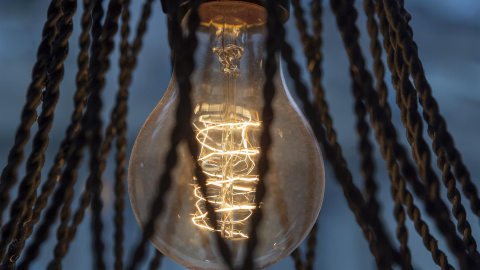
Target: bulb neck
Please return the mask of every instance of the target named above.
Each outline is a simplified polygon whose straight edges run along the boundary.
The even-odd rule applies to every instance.
[[[189,13],[192,0],[174,0],[180,2],[176,5],[170,4],[171,0],[161,0],[163,12],[167,14],[177,13],[178,18],[180,23],[185,16]],[[247,4],[256,5],[265,8],[266,4],[266,0],[209,0],[205,0],[201,6],[202,6],[214,3],[219,4],[229,3],[238,4]],[[289,20],[290,14],[290,0],[276,0],[276,6],[278,9],[278,14],[280,14],[280,21],[284,23]],[[172,7],[177,7],[176,9]]]

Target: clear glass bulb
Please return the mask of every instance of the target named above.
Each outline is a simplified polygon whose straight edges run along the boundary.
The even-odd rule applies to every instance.
[[[262,129],[263,88],[265,81],[262,64],[264,54],[266,13],[263,7],[250,3],[231,1],[203,3],[199,9],[201,25],[197,31],[198,47],[195,56],[196,68],[192,76],[192,95],[193,107],[192,124],[200,150],[199,157],[192,157],[185,143],[180,144],[177,150],[179,157],[172,174],[173,182],[165,199],[164,210],[156,222],[155,234],[150,240],[161,252],[173,260],[187,267],[197,269],[225,269],[220,253],[215,249],[214,231],[220,232],[231,249],[233,262],[237,267],[243,262],[252,214],[255,209],[255,191],[258,180],[258,159],[260,155],[260,137]],[[270,164],[268,173],[264,180],[267,190],[264,198],[260,205],[264,215],[259,227],[259,241],[254,253],[255,265],[262,269],[282,259],[291,253],[307,235],[316,220],[320,210],[324,193],[324,167],[321,152],[310,128],[292,99],[286,87],[279,64],[274,80],[276,95],[273,101],[274,119],[271,127],[272,143],[268,156]],[[179,93],[177,79],[173,76],[166,93],[144,124],[136,140],[130,160],[128,178],[130,200],[138,222],[142,226],[148,221],[150,205],[156,196],[160,177],[165,169],[166,154],[170,147],[169,142],[174,125]],[[207,177],[207,194],[202,194],[194,176],[195,163],[199,164]],[[217,215],[217,227],[213,229],[207,217],[204,205],[206,199],[213,205]]]

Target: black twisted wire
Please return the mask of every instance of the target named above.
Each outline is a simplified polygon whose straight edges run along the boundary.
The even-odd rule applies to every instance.
[[[296,1],[292,1],[294,8],[295,17],[297,18],[297,27],[300,31],[301,39],[304,45],[304,52],[307,57],[308,62],[308,66],[311,72],[311,78],[312,84],[316,87],[320,84],[316,81],[317,73],[321,72],[319,65],[321,59],[320,44],[317,45],[319,39],[317,36],[316,41],[306,32],[306,23],[303,17],[303,11],[298,0]],[[363,169],[366,177],[373,181],[373,162],[371,158],[371,145],[365,140],[368,135],[368,126],[364,120],[359,122],[359,132],[363,135],[364,139],[361,144],[364,155],[364,163]],[[389,252],[392,248],[383,230],[383,226],[378,218],[378,211],[372,212],[372,210],[369,214],[377,225],[372,228],[379,230],[379,231],[375,233],[380,239],[380,244],[385,245],[383,249],[371,249],[382,268],[387,266],[384,265],[385,261],[380,261],[386,256],[381,256],[378,252]],[[321,13],[321,5],[319,2],[316,8],[320,9],[314,14],[314,18],[318,18]],[[357,101],[357,111],[360,113],[361,109]],[[315,12],[313,7],[312,12]],[[322,26],[317,25],[317,28]],[[363,117],[360,114],[360,119]],[[376,202],[376,199],[372,199]]]
[[[87,108],[81,123],[81,128],[67,154],[67,165],[61,176],[59,181],[60,185],[53,195],[53,199],[52,203],[47,210],[45,217],[37,231],[34,239],[27,249],[25,259],[18,265],[18,269],[28,269],[29,265],[38,255],[40,247],[48,237],[50,228],[55,221],[59,210],[65,201],[70,201],[73,196],[73,187],[77,179],[77,171],[82,161],[84,153],[83,150],[91,139],[90,124],[97,113],[98,105],[94,107],[95,98],[91,98],[94,91],[91,87],[91,95],[87,102]],[[96,74],[100,66],[100,55],[102,48],[101,40],[102,34],[102,27],[101,22],[103,15],[103,10],[101,1],[95,1],[92,10],[92,16],[93,20],[92,27],[92,38],[91,55],[89,67],[89,74]],[[67,208],[65,208],[65,214],[67,214]],[[61,251],[66,253],[66,250]]]
[[[39,129],[33,139],[32,152],[27,161],[26,167],[27,173],[21,183],[18,192],[18,196],[11,206],[10,221],[2,227],[2,238],[0,242],[0,261],[4,261],[8,244],[15,238],[18,231],[18,224],[24,215],[27,222],[32,218],[32,208],[37,196],[32,196],[40,182],[39,174],[45,160],[45,151],[48,146],[49,140],[48,135],[53,123],[54,113],[59,96],[59,85],[63,79],[64,71],[64,61],[68,54],[68,40],[72,32],[72,17],[76,10],[76,1],[63,3],[62,8],[63,17],[59,24],[59,33],[57,39],[54,41],[52,49],[53,59],[49,69],[49,79],[43,96],[44,104],[38,120]],[[15,254],[12,261],[16,260],[19,257]]]
[[[316,52],[315,55],[315,60],[312,67],[310,71],[318,76],[314,76],[320,81],[321,77],[321,65],[323,57],[321,49],[322,49],[322,41],[321,34],[323,30],[322,17],[323,19],[322,0],[312,0],[310,4],[311,12],[311,16],[313,19],[313,34],[312,38],[313,48]],[[316,238],[318,227],[317,223],[318,219],[314,225],[309,234],[307,241],[306,263],[305,266],[306,270],[312,270],[314,264],[315,258],[316,242],[317,244]],[[314,80],[318,80],[316,79],[311,80],[312,84]]]
[[[398,42],[396,37],[394,31],[390,29],[384,12],[383,3],[377,3],[378,15],[383,25],[383,34],[389,36],[384,45],[387,52],[389,52],[389,66],[392,71],[392,76],[395,76],[400,82],[400,88],[395,88],[397,91],[397,102],[402,111],[407,111],[407,100],[410,100],[416,104],[416,93],[408,78],[406,66],[398,47]],[[478,257],[477,245],[475,240],[472,235],[471,227],[466,218],[466,212],[461,200],[461,195],[456,186],[456,181],[450,170],[450,166],[445,161],[444,153],[439,153],[437,160],[437,164],[442,171],[442,181],[447,189],[447,196],[452,205],[452,212],[457,221],[457,229],[463,237],[463,241],[468,248],[469,254],[473,255]],[[410,135],[415,127],[409,126],[415,121],[422,121],[417,111],[415,118],[409,117],[401,120],[407,128]],[[404,75],[399,78],[398,74],[400,73]],[[416,144],[413,140],[410,144]],[[413,138],[413,135],[408,136]],[[434,141],[434,146],[437,144]]]
[[[91,226],[93,233],[93,246],[94,268],[100,270],[106,268],[103,258],[104,244],[102,239],[103,223],[101,217],[101,212],[103,205],[101,197],[102,183],[102,174],[106,165],[105,156],[101,156],[101,148],[103,140],[102,129],[102,122],[99,115],[102,108],[101,92],[105,84],[105,74],[108,70],[110,66],[109,56],[114,48],[114,37],[118,30],[118,19],[122,11],[123,0],[113,0],[109,2],[103,29],[101,40],[101,50],[99,56],[99,66],[92,67],[92,78],[90,84],[92,91],[89,99],[95,112],[90,119],[91,130],[90,155],[90,162],[89,166],[90,170],[92,197],[91,203],[92,211],[92,219]],[[101,4],[101,0],[97,3]]]
[[[295,269],[298,270],[305,270],[305,266],[302,260],[302,255],[300,249],[301,248],[296,248],[290,255],[294,261]]]
[[[318,228],[318,223],[316,222],[312,228],[307,239],[307,249],[306,258],[305,269],[308,270],[312,270],[313,268],[314,263],[315,259],[315,252],[317,241],[316,236]]]
[[[307,57],[309,61],[308,66],[309,68],[313,69],[315,64],[315,53],[317,53],[319,58],[319,62],[321,62],[321,40],[322,24],[321,20],[322,16],[322,9],[320,1],[315,0],[311,2],[312,16],[314,19],[313,25],[314,37],[311,37],[306,31],[307,25],[303,17],[303,10],[298,0],[292,2],[294,8],[294,12],[297,22],[297,29],[299,30],[302,42],[304,46],[304,53],[309,54]],[[303,269],[299,267],[306,269],[312,269],[314,261],[315,255],[317,224],[315,223],[308,235],[307,245],[306,260],[305,265],[301,260],[300,256],[292,253],[296,265],[296,269]]]
[[[420,97],[420,103],[424,109],[424,118],[428,125],[428,133],[432,139],[432,148],[437,157],[437,165],[442,171],[442,178],[444,185],[448,188],[447,196],[452,205],[452,213],[458,221],[457,226],[458,230],[464,237],[464,242],[468,247],[468,252],[478,258],[478,253],[475,241],[471,234],[471,229],[470,225],[466,219],[466,213],[461,201],[461,194],[456,188],[456,182],[455,178],[451,172],[450,166],[453,165],[455,174],[461,183],[465,194],[470,200],[472,209],[476,216],[480,214],[479,201],[476,188],[471,181],[469,173],[464,165],[458,150],[454,147],[454,143],[452,138],[446,129],[445,121],[439,112],[438,105],[432,95],[431,90],[426,79],[421,62],[418,56],[417,46],[413,40],[413,32],[408,23],[408,19],[401,18],[397,12],[407,13],[401,4],[399,7],[397,3],[386,2],[382,15],[387,17],[390,24],[391,34],[397,45],[396,58],[397,71],[401,71],[406,78],[403,79],[409,92],[405,94],[413,95],[412,99],[416,99],[416,93],[408,78],[410,72]],[[422,121],[418,112],[414,119],[408,119],[412,122],[417,121]]]
[[[151,10],[151,5],[154,0],[146,0],[145,4],[144,4],[141,18],[139,23],[137,27],[137,32],[136,37],[133,43],[134,45],[130,46],[131,50],[130,56],[128,60],[130,66],[128,67],[130,75],[136,65],[138,54],[140,51],[142,44],[143,37],[145,33],[146,29],[146,24],[150,16]],[[75,237],[77,228],[83,220],[85,211],[90,203],[91,189],[89,184],[86,188],[80,199],[80,204],[75,212],[73,219],[69,228],[69,238],[68,242],[71,242]],[[103,155],[107,150],[107,155],[110,148],[110,139],[113,134],[108,132],[113,130],[108,128],[107,129],[104,145],[102,147]],[[123,75],[124,83],[126,84],[131,82],[131,76],[127,75]],[[120,133],[117,128],[117,133],[120,134]],[[128,85],[123,86],[128,88]],[[125,68],[125,74],[127,71]],[[117,140],[118,143],[118,137]]]
[[[115,198],[114,207],[115,211],[114,222],[115,226],[114,241],[114,254],[115,258],[114,267],[117,270],[123,270],[123,255],[124,257],[123,242],[124,237],[123,228],[124,221],[123,212],[125,207],[124,203],[125,185],[124,187],[126,158],[126,130],[127,132],[126,118],[128,110],[127,104],[128,92],[128,87],[131,81],[131,77],[132,69],[129,69],[129,57],[130,47],[128,40],[130,31],[129,26],[130,14],[129,10],[130,0],[125,0],[123,4],[121,32],[120,50],[121,54],[119,62],[121,70],[119,78],[120,88],[116,103],[117,102],[119,109],[118,115],[112,114],[111,124],[114,124],[117,135],[116,144],[116,153],[115,158],[116,164],[114,189],[115,193]],[[105,140],[107,142],[107,134]]]
[[[362,53],[358,44],[358,30],[355,25],[356,12],[353,6],[353,2],[348,2],[343,7],[333,0],[331,3],[332,8],[337,15],[337,22],[343,37],[347,52],[355,72],[355,79],[361,83],[365,96],[366,105],[369,111],[374,128],[381,132],[381,136],[387,135],[386,139],[390,141],[391,147],[396,153],[394,153],[402,165],[402,171],[406,177],[414,186],[414,190],[419,191],[422,186],[418,186],[415,170],[406,157],[404,151],[396,140],[394,128],[391,121],[386,121],[386,115],[384,109],[378,106],[378,96],[371,86],[372,79],[369,73],[365,69],[365,65]],[[433,201],[428,193],[423,193],[418,196],[426,201],[427,211],[434,218],[438,228],[446,238],[451,249],[457,257],[463,269],[474,267],[476,262],[465,253],[463,244],[456,234],[454,226],[448,216],[448,211],[446,216],[442,205],[443,201],[439,200]],[[346,21],[340,20],[338,15],[341,11],[350,20]]]
[[[163,259],[163,254],[157,250],[156,249],[154,256],[151,260],[149,266],[149,270],[155,270],[160,269],[161,263],[162,257]]]
[[[193,1],[191,7],[191,13],[188,22],[189,35],[184,39],[182,36],[182,30],[178,21],[176,12],[179,3],[175,1],[167,1],[169,13],[172,18],[169,22],[169,28],[172,32],[172,50],[175,53],[177,62],[175,71],[180,90],[179,103],[176,113],[177,120],[170,139],[170,149],[168,153],[165,166],[167,170],[161,175],[156,198],[151,205],[149,221],[144,225],[142,237],[135,250],[132,261],[127,269],[133,270],[137,265],[144,258],[146,250],[145,246],[149,239],[154,233],[155,220],[164,208],[164,196],[171,185],[171,172],[177,161],[176,146],[184,139],[188,140],[189,149],[193,156],[198,156],[198,146],[196,143],[193,130],[190,124],[191,112],[191,106],[190,93],[192,86],[190,82],[190,77],[194,68],[194,60],[193,56],[197,43],[195,32],[200,22],[197,12],[198,6],[203,1]],[[229,249],[219,232],[215,233],[219,250],[225,262],[230,269],[233,268]],[[206,193],[206,178],[201,169],[200,166],[196,166],[195,173],[202,192]],[[216,214],[211,204],[206,200],[205,205],[208,212],[208,217],[213,227],[216,227]]]
[[[15,142],[9,153],[7,164],[3,170],[0,179],[0,225],[3,224],[2,216],[4,211],[9,204],[10,200],[9,191],[17,182],[18,175],[17,171],[24,158],[24,152],[23,148],[30,138],[30,128],[37,119],[37,115],[36,108],[40,105],[42,96],[42,89],[44,88],[46,81],[47,64],[50,58],[51,48],[57,32],[56,24],[63,14],[61,8],[61,1],[52,0],[48,8],[47,17],[42,34],[42,40],[37,51],[37,59],[32,69],[31,81],[27,90],[26,102],[22,110],[21,118],[21,122],[17,129],[15,136]]]
[[[262,112],[262,131],[260,139],[260,157],[258,162],[259,174],[259,180],[256,187],[255,199],[256,207],[251,216],[250,231],[246,246],[246,253],[244,259],[243,265],[241,269],[251,269],[255,268],[254,260],[253,256],[255,248],[258,242],[258,227],[263,217],[262,209],[259,207],[266,191],[264,180],[269,169],[267,153],[270,148],[272,139],[270,129],[274,116],[272,102],[275,95],[275,87],[273,81],[277,68],[277,62],[276,57],[277,53],[280,49],[279,47],[280,43],[284,37],[280,35],[275,35],[275,28],[281,26],[280,17],[274,0],[267,0],[266,7],[268,16],[267,23],[266,53],[265,70],[265,83],[263,91],[264,105]]]
[[[385,75],[385,68],[382,59],[382,51],[380,43],[378,39],[378,26],[375,17],[375,7],[372,0],[364,0],[364,10],[367,17],[367,28],[370,38],[370,51],[373,57],[373,69],[376,80],[376,90],[380,98],[380,105],[384,108],[387,119],[391,120],[391,110],[388,101],[388,90],[384,79]],[[396,194],[399,194],[397,189],[393,186],[391,188],[393,198],[395,203],[394,210],[394,215],[397,222],[396,236],[400,243],[400,252],[405,262],[405,269],[412,269],[411,262],[411,254],[408,245],[408,232],[405,223],[405,211],[401,203],[401,198]],[[375,191],[377,187],[373,187]],[[367,185],[367,190],[369,189]]]

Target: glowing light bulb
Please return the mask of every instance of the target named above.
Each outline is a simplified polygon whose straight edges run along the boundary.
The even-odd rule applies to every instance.
[[[198,269],[223,269],[222,260],[212,238],[215,231],[220,232],[230,247],[235,265],[240,265],[243,259],[250,227],[251,216],[256,207],[255,200],[256,187],[259,179],[257,162],[260,155],[259,139],[262,131],[261,111],[263,107],[262,93],[265,82],[262,67],[262,60],[265,41],[265,27],[266,15],[263,7],[249,3],[233,1],[215,1],[202,4],[199,9],[201,25],[197,33],[199,44],[195,55],[196,69],[192,77],[192,98],[194,109],[192,117],[192,124],[200,150],[199,157],[191,157],[185,142],[178,147],[179,159],[173,171],[173,183],[165,199],[164,210],[156,222],[156,231],[151,241],[162,253],[186,267]],[[288,255],[306,236],[316,220],[322,203],[324,190],[324,168],[321,153],[309,127],[287,91],[279,65],[274,81],[277,92],[273,104],[275,117],[271,128],[272,146],[269,153],[270,169],[264,180],[268,190],[261,204],[264,216],[259,226],[259,242],[254,254],[256,265],[262,268],[272,264]],[[145,123],[137,138],[130,160],[128,181],[131,204],[140,226],[147,222],[151,203],[156,195],[159,179],[165,168],[166,153],[169,149],[168,141],[175,123],[175,113],[178,103],[178,86],[174,75],[166,93]],[[207,177],[207,192],[203,195],[194,176],[195,163],[199,165]],[[211,227],[204,204],[207,200],[212,204],[217,215],[217,227]]]

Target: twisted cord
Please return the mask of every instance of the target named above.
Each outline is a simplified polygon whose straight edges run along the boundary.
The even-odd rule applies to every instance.
[[[22,110],[21,122],[17,129],[15,136],[15,142],[9,153],[7,164],[3,170],[0,179],[0,227],[3,223],[2,217],[4,211],[9,204],[10,200],[9,191],[17,182],[18,175],[17,171],[24,158],[24,152],[23,148],[30,138],[30,128],[37,119],[37,115],[36,108],[40,105],[42,96],[42,90],[45,85],[47,64],[50,57],[52,44],[55,38],[57,30],[56,26],[57,22],[63,14],[61,8],[61,1],[51,1],[48,8],[47,17],[42,34],[42,40],[37,51],[37,59],[32,69],[31,81],[27,91],[26,102]]]
[[[76,182],[78,176],[77,171],[82,161],[84,153],[83,150],[89,142],[91,138],[90,126],[93,118],[99,108],[93,104],[96,98],[93,98],[94,89],[92,86],[90,97],[87,102],[87,108],[81,123],[81,128],[67,154],[67,165],[61,176],[59,181],[60,185],[53,195],[53,202],[48,208],[45,217],[37,231],[34,239],[27,249],[25,258],[18,266],[18,270],[28,269],[29,265],[38,255],[40,247],[48,237],[51,225],[55,222],[59,209],[65,202],[69,202],[73,196],[73,187]],[[92,27],[92,40],[91,55],[89,69],[89,74],[96,74],[100,65],[99,59],[102,47],[101,45],[102,27],[101,22],[103,15],[103,9],[100,1],[95,1],[93,7],[92,16],[93,20]],[[69,204],[61,210],[63,214],[69,214]],[[67,231],[62,229],[63,235],[59,238],[64,238]],[[65,253],[66,249],[61,250],[60,248],[55,251]]]
[[[315,259],[315,252],[317,241],[316,237],[318,228],[318,223],[315,223],[310,232],[307,241],[307,247],[306,260],[305,269],[308,270],[312,270],[313,268],[314,263]]]
[[[285,35],[274,35],[276,27],[282,26],[280,21],[278,20],[279,16],[276,5],[273,0],[270,0],[265,2],[268,16],[267,23],[266,53],[265,70],[265,83],[263,91],[264,105],[262,112],[262,123],[263,127],[260,139],[260,156],[258,164],[259,172],[259,180],[256,188],[255,199],[256,207],[251,216],[250,232],[246,247],[247,252],[244,258],[242,269],[251,269],[255,268],[254,260],[253,256],[255,248],[258,242],[258,227],[263,217],[262,209],[259,206],[266,192],[264,180],[269,169],[267,153],[271,146],[272,140],[270,130],[274,117],[272,102],[275,95],[275,87],[273,81],[277,68],[276,53],[280,50],[279,46]]]
[[[32,217],[31,208],[35,202],[36,198],[33,194],[40,182],[40,171],[43,166],[45,159],[45,151],[48,146],[49,140],[49,133],[53,124],[54,112],[59,96],[59,85],[63,79],[64,71],[64,67],[63,63],[68,54],[68,40],[72,32],[71,19],[76,9],[75,3],[64,3],[62,7],[64,13],[63,18],[60,22],[60,28],[59,35],[53,44],[52,53],[54,57],[49,69],[49,78],[44,95],[44,104],[38,120],[39,129],[33,139],[32,152],[27,161],[26,167],[27,173],[20,184],[17,199],[11,204],[10,221],[2,227],[2,239],[0,243],[0,261],[4,261],[7,247],[11,240],[16,237],[18,230],[18,224],[23,216],[27,223]],[[18,255],[14,254],[12,261],[17,259]],[[24,222],[21,226],[25,227]],[[26,234],[25,229],[22,233]]]
[[[161,261],[163,257],[163,254],[157,250],[156,251],[154,256],[150,262],[149,266],[149,270],[155,270],[160,269]]]
[[[312,65],[310,71],[312,75],[314,74],[318,76],[311,76],[311,83],[314,84],[314,81],[318,81],[319,85],[322,73],[321,68],[321,64],[323,57],[321,49],[322,47],[322,43],[321,34],[323,30],[322,17],[323,10],[322,9],[322,0],[313,0],[310,4],[311,10],[311,14],[313,18],[313,32],[312,43],[314,44],[312,49],[316,51],[314,55],[314,60]],[[315,257],[316,244],[317,244],[316,238],[318,227],[317,220],[310,232],[308,237],[307,244],[306,260],[305,269],[308,270],[312,270],[314,265]]]
[[[295,267],[296,270],[304,270],[306,269],[304,264],[302,260],[302,256],[301,252],[299,248],[297,248],[289,255],[293,258]]]
[[[439,113],[438,105],[433,97],[424,73],[422,65],[418,56],[417,46],[413,40],[413,32],[408,24],[408,20],[400,18],[398,12],[406,13],[401,4],[400,8],[396,3],[386,2],[384,9],[386,13],[386,23],[390,23],[392,39],[396,42],[397,48],[395,62],[398,72],[402,73],[402,78],[405,90],[403,101],[408,107],[408,98],[415,99],[415,107],[416,105],[416,93],[408,78],[410,72],[419,93],[420,103],[424,109],[424,118],[428,125],[428,133],[432,139],[432,148],[437,157],[437,165],[442,171],[442,179],[444,184],[447,188],[447,196],[452,205],[452,212],[458,222],[457,228],[464,238],[464,242],[468,248],[469,254],[475,257],[479,256],[476,245],[476,242],[471,234],[471,229],[470,225],[466,219],[466,213],[461,201],[461,194],[456,188],[456,181],[451,171],[450,165],[454,165],[454,172],[461,183],[465,194],[470,201],[473,212],[479,216],[478,207],[479,202],[476,188],[471,182],[469,173],[463,163],[460,155],[454,145],[452,138],[446,129],[445,121]],[[419,113],[415,109],[416,115],[406,124],[415,125],[420,125],[422,121]],[[385,13],[381,14],[385,17]]]
[[[414,89],[408,78],[408,71],[405,63],[399,50],[398,41],[393,30],[389,31],[389,25],[384,10],[383,3],[379,2],[377,4],[378,15],[381,20],[383,30],[382,33],[388,37],[384,45],[386,50],[389,54],[389,66],[392,71],[392,76],[396,76],[399,81],[399,87],[395,88],[397,91],[397,103],[402,111],[408,111],[403,115],[407,115],[402,121],[407,128],[409,136],[409,141],[412,146],[419,145],[428,148],[426,142],[421,138],[423,142],[419,143],[413,140],[413,132],[417,125],[421,125],[422,120],[417,110],[416,101],[417,97]],[[456,188],[456,181],[453,175],[450,171],[450,166],[445,161],[444,153],[438,152],[437,165],[442,171],[442,181],[447,189],[447,196],[452,205],[452,212],[457,221],[457,229],[463,237],[463,242],[468,248],[469,254],[478,257],[477,245],[475,240],[472,235],[471,227],[469,223],[466,219],[466,212],[461,200],[461,194]],[[433,145],[434,153],[438,150],[435,140]],[[421,164],[422,168],[427,166],[425,164]],[[398,74],[402,74],[400,77]]]
[[[115,198],[114,207],[115,211],[114,222],[115,226],[114,241],[114,254],[115,258],[114,267],[117,270],[123,270],[123,261],[124,251],[122,246],[124,237],[123,230],[124,219],[123,214],[124,208],[124,198],[125,190],[124,183],[125,177],[126,153],[125,153],[127,141],[126,140],[126,130],[127,132],[126,118],[128,111],[127,103],[128,93],[128,87],[131,81],[131,77],[132,69],[129,69],[129,57],[130,47],[128,40],[130,31],[129,26],[130,14],[129,10],[130,0],[125,0],[123,4],[121,32],[122,39],[120,43],[120,50],[121,54],[119,62],[121,70],[119,78],[120,88],[116,101],[118,109],[117,112],[112,113],[111,120],[111,124],[115,125],[117,135],[116,144],[116,153],[115,158],[116,164],[114,189],[115,193]],[[108,136],[106,136],[105,142]]]
[[[419,191],[422,186],[418,185],[415,172],[405,155],[404,151],[396,140],[395,131],[391,121],[386,121],[386,115],[384,109],[378,106],[378,96],[371,86],[372,79],[369,73],[365,69],[365,65],[361,51],[358,42],[358,30],[355,25],[356,12],[353,7],[353,3],[349,1],[348,5],[343,6],[344,10],[341,10],[341,6],[332,1],[332,8],[337,15],[337,23],[342,34],[347,51],[355,72],[355,79],[362,83],[362,88],[364,92],[366,104],[369,111],[374,128],[379,131],[381,136],[387,135],[386,139],[390,141],[391,147],[397,153],[395,153],[402,166],[402,171],[406,177],[414,186],[414,190]],[[426,201],[427,208],[427,212],[433,216],[439,229],[446,238],[451,249],[458,258],[463,269],[470,268],[476,263],[470,257],[465,254],[463,244],[456,234],[454,226],[452,222],[444,212],[441,206],[442,201],[437,200],[433,201],[427,193],[423,193],[418,196]],[[348,21],[343,21],[339,19],[338,13],[342,11],[347,15]]]
[[[373,69],[376,80],[376,90],[380,98],[380,105],[384,108],[387,119],[391,120],[391,110],[388,101],[388,90],[384,79],[385,75],[385,68],[382,59],[382,51],[380,43],[378,40],[378,26],[375,19],[375,10],[374,3],[370,0],[364,0],[364,10],[367,17],[367,28],[370,38],[370,51],[374,60],[373,65]],[[391,189],[393,198],[395,203],[394,210],[394,215],[397,222],[396,236],[400,243],[400,252],[405,262],[404,269],[412,269],[411,260],[411,254],[408,245],[408,232],[405,223],[405,212],[401,202],[401,198],[396,194],[400,194],[396,188],[392,186]]]
[[[91,226],[93,233],[93,247],[94,263],[95,269],[100,270],[106,268],[103,258],[104,244],[102,239],[103,223],[101,217],[101,212],[103,205],[101,197],[102,183],[102,173],[106,165],[105,157],[100,154],[103,140],[102,131],[102,122],[100,118],[100,112],[102,107],[101,92],[105,84],[105,74],[108,70],[110,66],[109,56],[114,48],[114,37],[118,29],[118,19],[122,11],[123,0],[113,0],[109,2],[101,38],[101,50],[99,54],[99,66],[90,66],[92,73],[91,88],[92,93],[89,99],[94,109],[90,119],[91,129],[90,158],[90,162],[89,166],[90,170],[92,197],[91,203],[92,209],[92,221]],[[94,7],[92,16],[95,18],[95,13],[96,9]],[[94,5],[101,5],[101,1],[97,1]]]

